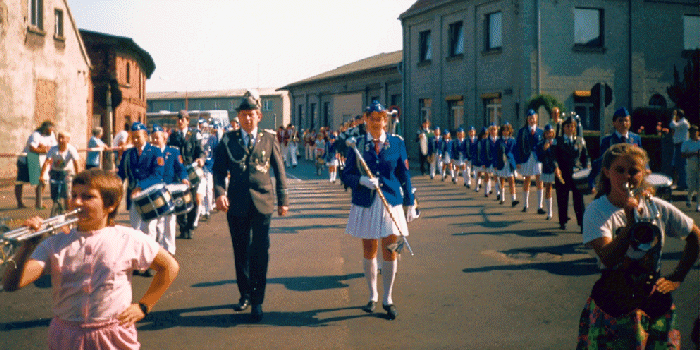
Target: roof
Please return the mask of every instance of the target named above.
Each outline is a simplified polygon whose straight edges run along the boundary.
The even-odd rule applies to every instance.
[[[80,29],[80,34],[84,41],[88,43],[97,42],[102,42],[110,44],[123,50],[126,49],[133,51],[142,59],[144,66],[143,68],[147,78],[150,78],[155,69],[155,64],[150,54],[139,46],[130,38],[117,36],[91,31]]]
[[[342,66],[330,71],[290,84],[277,90],[287,90],[290,88],[335,78],[364,73],[371,71],[379,70],[389,68],[394,68],[398,64],[402,62],[403,56],[402,50],[388,53],[383,53],[373,56]]]
[[[403,20],[406,17],[414,15],[435,7],[437,7],[449,2],[453,1],[455,0],[417,0],[408,10],[400,15],[399,19]]]
[[[180,99],[189,98],[187,99],[206,98],[219,98],[242,97],[248,89],[231,89],[229,90],[199,91],[188,91],[182,92],[178,91],[160,92],[148,92],[146,95],[147,100],[157,100]],[[272,88],[261,88],[257,90],[261,97],[268,96],[278,96],[285,95],[287,92],[279,92]]]

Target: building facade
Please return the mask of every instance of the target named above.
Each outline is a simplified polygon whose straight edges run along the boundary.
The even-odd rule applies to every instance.
[[[630,109],[649,105],[672,106],[665,89],[673,83],[673,66],[683,69],[688,51],[700,47],[700,20],[697,0],[631,0],[623,2],[598,0],[589,1],[571,0],[548,1],[542,0],[509,1],[419,0],[400,16],[403,28],[403,49],[404,113],[408,127],[419,128],[421,118],[428,118],[436,125],[453,128],[461,125],[478,127],[507,121],[517,126],[524,125],[526,104],[534,95],[547,94],[556,98],[569,111],[575,111],[581,116],[584,129],[609,131],[612,112],[623,105]],[[611,91],[611,103],[602,109],[602,118],[590,93],[592,87],[598,83],[607,84]],[[549,122],[549,115],[540,110],[540,125]]]
[[[115,134],[124,129],[124,124],[138,121],[144,123],[147,109],[146,100],[146,80],[150,78],[155,69],[155,65],[149,53],[137,45],[132,39],[84,30],[79,30],[91,59],[93,65],[91,75],[93,90],[94,104],[91,113],[91,126],[101,126],[104,130],[103,140],[110,145]],[[118,105],[110,110],[106,104],[108,91],[111,100],[122,99]]]
[[[343,123],[362,113],[365,107],[369,105],[372,100],[379,100],[383,105],[400,107],[402,103],[402,78],[400,71],[402,56],[402,51],[384,53],[342,66],[336,69],[290,84],[279,89],[289,91],[292,107],[292,122],[297,128],[306,129],[317,129],[321,127],[330,127],[335,130]]]
[[[67,131],[72,134],[71,143],[80,149],[87,145],[89,118],[91,106],[90,81],[89,77],[90,61],[66,0],[5,1],[0,0],[0,119],[4,136],[0,140],[0,179],[13,179],[16,175],[16,154],[22,152],[29,136],[45,119],[54,122],[57,131]]]
[[[238,105],[239,107],[246,89],[237,89],[235,90],[205,91],[177,92],[153,92],[147,93],[148,112],[158,112],[165,111],[176,112],[182,110],[227,110],[230,118],[236,117]],[[259,126],[268,129],[276,129],[281,125],[286,125],[290,123],[290,109],[289,94],[285,91],[275,91],[275,89],[257,89],[261,97],[263,118]]]

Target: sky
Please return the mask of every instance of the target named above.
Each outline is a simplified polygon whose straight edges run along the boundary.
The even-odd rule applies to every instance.
[[[156,68],[147,85],[147,92],[170,91],[196,91],[253,88],[277,88],[383,52],[402,50],[402,28],[398,17],[417,0],[258,0],[254,1],[224,0],[67,0],[78,28],[132,39],[153,58]]]

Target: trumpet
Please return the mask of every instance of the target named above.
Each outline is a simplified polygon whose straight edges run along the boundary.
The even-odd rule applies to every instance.
[[[78,221],[77,215],[81,209],[76,209],[70,212],[52,217],[43,221],[40,229],[36,231],[26,226],[5,232],[0,234],[0,266],[12,261],[16,250],[22,242],[47,233],[53,234],[60,228],[64,226],[70,225]]]
[[[642,205],[646,209],[643,214],[640,214],[638,209],[634,211],[634,217],[635,221],[630,228],[630,246],[627,251],[626,256],[634,260],[640,260],[651,253],[653,269],[657,271],[660,261],[660,254],[662,239],[662,234],[659,227],[661,215],[655,203],[650,199],[650,195],[642,193],[642,189],[635,189],[629,184],[625,184],[631,196],[639,197]]]

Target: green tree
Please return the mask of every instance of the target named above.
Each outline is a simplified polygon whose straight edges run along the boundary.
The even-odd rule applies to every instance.
[[[564,108],[562,104],[556,100],[556,98],[550,95],[544,94],[534,95],[528,102],[527,105],[527,110],[532,109],[537,111],[542,105],[548,113],[551,113],[552,108],[556,106],[561,110],[559,111],[564,112]]]
[[[693,50],[683,71],[683,79],[681,80],[676,66],[674,64],[674,83],[666,89],[670,98],[675,104],[679,108],[683,109],[690,123],[698,124],[700,120],[700,50]]]

